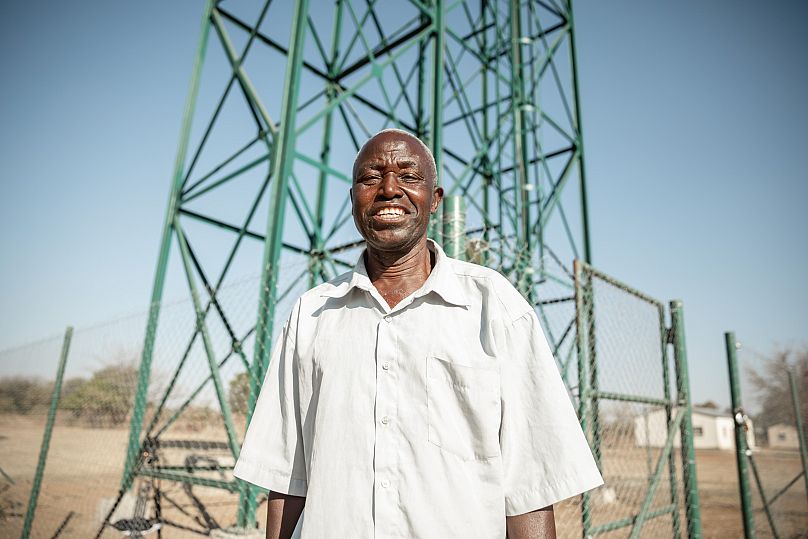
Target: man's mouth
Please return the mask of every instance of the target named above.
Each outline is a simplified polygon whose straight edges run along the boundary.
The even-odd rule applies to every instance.
[[[404,216],[407,212],[403,208],[399,207],[383,207],[377,211],[374,215],[375,218],[386,221],[388,220],[393,221],[398,219]]]

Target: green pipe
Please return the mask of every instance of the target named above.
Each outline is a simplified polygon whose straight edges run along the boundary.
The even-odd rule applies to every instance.
[[[746,415],[743,408],[740,381],[738,370],[737,355],[738,344],[734,332],[725,332],[725,346],[728,365],[732,412],[734,421],[735,448],[740,497],[745,539],[751,539],[755,538],[755,527],[750,485],[748,473],[748,451],[745,427],[745,421]]]
[[[575,318],[578,379],[578,414],[581,428],[591,445],[591,437],[588,431],[589,413],[589,379],[587,375],[585,319],[582,276],[583,266],[577,258],[573,263],[575,291]],[[591,501],[589,492],[583,492],[582,497],[581,513],[582,525],[582,537],[589,537],[591,533]]]
[[[657,305],[658,321],[658,327],[660,338],[660,348],[663,377],[663,387],[664,397],[667,402],[665,406],[666,422],[668,430],[672,428],[672,415],[675,403],[671,400],[668,345],[668,331],[665,322],[665,313],[663,305]],[[673,536],[678,539],[681,535],[681,528],[679,506],[679,489],[677,477],[677,466],[675,454],[672,451],[669,455],[669,473],[670,495],[671,502],[676,509],[672,514],[672,522]]]
[[[443,248],[448,256],[461,260],[466,260],[465,245],[465,210],[462,197],[458,195],[451,195],[444,198],[443,229]]]
[[[756,483],[762,503],[764,512],[765,513],[771,529],[774,539],[779,539],[780,536],[776,526],[774,518],[770,508],[770,503],[765,493],[754,458],[750,454],[749,459],[749,463],[753,473],[753,477]]]
[[[569,26],[570,62],[572,78],[574,110],[576,123],[576,136],[577,156],[579,161],[582,227],[584,259],[587,263],[592,264],[592,255],[589,231],[589,217],[587,197],[585,165],[583,154],[583,133],[580,102],[580,95],[577,70],[577,58],[575,44],[575,37],[572,0],[569,0],[567,18]]]
[[[256,329],[255,353],[250,378],[250,388],[247,406],[247,423],[249,424],[268,365],[271,353],[281,250],[283,246],[284,215],[287,203],[289,179],[292,173],[295,154],[297,105],[299,94],[308,11],[308,0],[299,0],[295,3],[289,44],[281,110],[281,123],[273,143],[272,176],[274,183],[269,202],[266,238],[262,267],[262,273]],[[254,487],[244,484],[240,499],[237,520],[241,526],[251,525],[255,522],[256,499]],[[334,108],[333,103],[328,108],[329,112]]]
[[[60,397],[65,368],[73,333],[73,327],[67,327],[64,337],[53,390],[38,460],[23,526],[21,538],[25,539],[29,537],[35,513],[48,454],[51,437]]]
[[[790,369],[788,375],[794,412],[799,445],[805,485],[806,496],[808,496],[808,448],[806,444],[799,397],[793,373]]]
[[[624,518],[596,526],[591,528],[591,536],[599,535],[634,525],[639,515],[633,516]],[[646,521],[668,514],[675,515],[678,511],[678,506],[675,504],[671,504],[648,512],[645,516]]]
[[[443,121],[443,99],[445,39],[446,32],[444,16],[444,0],[433,0],[433,22],[434,36],[432,66],[432,107],[430,120],[429,145],[434,157],[436,166],[436,186],[442,183],[443,158],[442,145]],[[441,229],[443,207],[439,205],[432,217],[431,227],[432,231],[431,237],[442,246]]]
[[[639,513],[638,513],[630,534],[630,539],[637,539],[640,535],[644,522],[648,519],[652,503],[661,478],[665,463],[672,452],[677,429],[681,424],[683,419],[687,414],[687,410],[680,410],[672,424],[667,436],[665,445],[658,459],[649,485]]]
[[[700,508],[694,447],[693,442],[692,413],[684,324],[683,307],[681,300],[674,300],[670,302],[671,324],[671,333],[673,341],[674,359],[677,381],[677,398],[680,408],[684,410],[684,418],[681,424],[681,447],[686,513],[688,521],[688,536],[692,539],[698,539],[702,537]]]
[[[183,171],[200,82],[202,68],[207,46],[210,25],[209,21],[215,0],[207,0],[204,9],[199,40],[191,78],[189,91],[184,110],[179,144],[174,167],[173,178],[162,231],[161,243],[153,285],[148,318],[130,425],[130,429],[121,487],[124,491],[129,489],[131,482],[133,468],[138,458],[139,447],[152,361],[169,253],[172,241],[174,219],[177,212],[184,176]]]

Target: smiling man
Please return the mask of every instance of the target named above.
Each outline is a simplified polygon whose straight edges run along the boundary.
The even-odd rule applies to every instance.
[[[269,490],[267,538],[289,537],[305,505],[301,534],[305,538],[533,538],[556,537],[552,504],[602,484],[601,479],[534,311],[506,279],[493,270],[449,258],[427,235],[428,220],[443,198],[433,157],[421,140],[401,130],[384,130],[368,140],[354,162],[351,195],[355,224],[368,245],[352,271],[310,290],[298,300],[272,354],[270,365],[234,474]]]

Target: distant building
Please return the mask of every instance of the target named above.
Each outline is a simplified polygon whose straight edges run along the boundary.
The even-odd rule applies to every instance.
[[[771,426],[767,430],[767,435],[769,447],[773,448],[790,449],[799,449],[799,442],[796,428],[794,426],[785,424],[776,424]]]
[[[698,449],[711,449],[734,450],[734,420],[730,414],[711,409],[694,408],[692,414],[694,447]],[[634,429],[635,443],[639,446],[664,447],[667,436],[667,422],[664,408],[650,413],[634,417]],[[752,421],[748,420],[747,443],[750,448],[756,447]],[[680,435],[677,431],[674,440],[674,447],[680,447]]]

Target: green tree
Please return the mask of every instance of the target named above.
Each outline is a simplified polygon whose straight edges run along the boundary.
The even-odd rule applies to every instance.
[[[133,399],[137,378],[137,369],[130,365],[116,365],[105,367],[95,372],[90,379],[81,383],[76,383],[62,399],[62,408],[71,411],[74,417],[89,421],[94,426],[116,426],[121,424],[127,419]]]
[[[35,377],[14,376],[0,379],[0,412],[24,414],[35,412],[44,412],[49,404],[54,383]]]
[[[237,375],[231,380],[229,384],[228,400],[232,414],[246,415],[250,388],[249,385],[249,375],[246,371]]]

